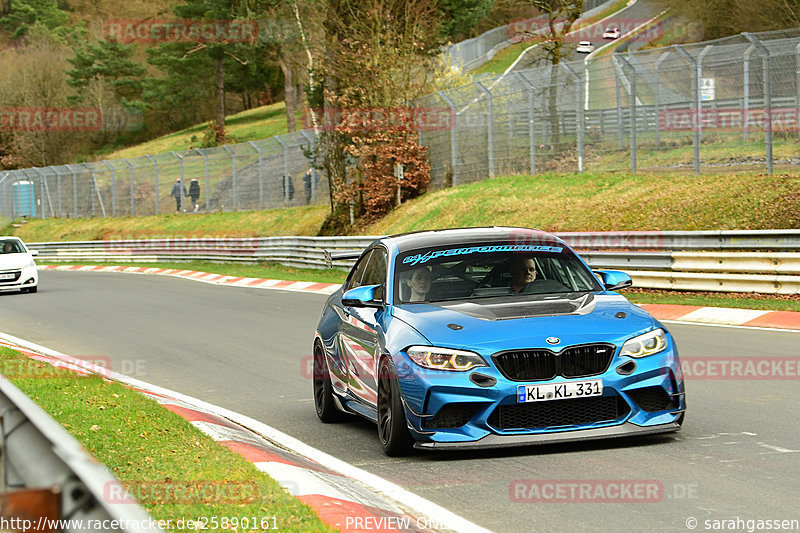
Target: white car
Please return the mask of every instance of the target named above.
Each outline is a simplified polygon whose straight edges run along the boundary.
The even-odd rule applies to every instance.
[[[594,51],[594,45],[589,41],[580,41],[576,49],[577,53],[590,53]]]
[[[18,290],[22,292],[35,293],[38,288],[38,273],[33,257],[39,254],[37,250],[29,250],[20,238],[10,236],[0,238],[0,291],[14,291]]]
[[[618,39],[620,36],[620,29],[617,27],[608,27],[603,34],[603,38],[606,39]]]

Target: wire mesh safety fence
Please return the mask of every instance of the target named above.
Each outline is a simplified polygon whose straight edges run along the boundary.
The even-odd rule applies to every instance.
[[[797,168],[800,158],[800,29],[737,36],[689,45],[600,54],[585,61],[561,62],[483,78],[470,84],[417,99],[413,104],[445,119],[420,130],[420,141],[427,147],[434,189],[477,181],[493,176],[520,173],[604,171],[689,171]],[[125,159],[0,172],[0,215],[40,217],[148,215],[195,209],[193,200],[182,195],[180,206],[172,194],[174,187],[190,189],[192,178],[200,188],[199,209],[206,211],[273,208],[329,202],[328,180],[316,173],[306,178],[315,136],[306,130],[260,141]]]
[[[228,211],[286,207],[329,202],[328,183],[315,171],[308,177],[307,172],[311,164],[309,158],[315,139],[308,131],[303,131],[267,139],[213,148],[164,153],[131,158],[0,172],[0,214],[13,218],[23,216],[44,218],[63,217],[150,215],[197,210],[202,211]]]
[[[449,131],[423,132],[422,139],[429,151],[434,186],[464,183],[502,174],[592,170],[627,171],[712,170],[722,168],[756,168],[772,172],[774,168],[800,165],[800,29],[737,36],[703,43],[635,51],[624,48],[580,61],[563,62],[557,66],[545,65],[482,78],[468,86],[440,92],[420,100],[418,106],[448,106],[454,118]]]

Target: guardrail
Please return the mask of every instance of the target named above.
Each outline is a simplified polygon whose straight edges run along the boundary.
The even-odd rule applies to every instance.
[[[800,230],[748,230],[744,231],[644,232],[567,232],[556,234],[578,251],[591,267],[623,270],[632,276],[636,287],[648,288],[734,292],[756,292],[770,294],[800,294]],[[277,262],[288,266],[322,268],[326,267],[325,250],[339,251],[363,249],[378,236],[354,237],[293,237],[166,239],[30,243],[30,247],[39,251],[38,260],[42,262],[168,262],[197,260],[227,262]],[[353,260],[336,262],[344,269],[352,266]]]
[[[0,511],[5,524],[12,524],[8,529],[32,531],[63,531],[67,533],[92,530],[136,532],[160,532],[146,512],[126,496],[124,504],[109,503],[107,495],[108,487],[119,487],[120,483],[106,468],[89,455],[80,443],[42,409],[6,378],[0,374],[0,423],[2,427],[0,450],[2,471],[0,477]],[[103,524],[102,528],[87,527],[87,524]],[[58,520],[64,520],[58,527],[54,524]]]

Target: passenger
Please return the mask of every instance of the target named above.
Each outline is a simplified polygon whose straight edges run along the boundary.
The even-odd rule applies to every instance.
[[[410,302],[417,302],[426,301],[431,288],[432,278],[432,274],[428,267],[419,267],[413,271],[410,277],[405,280],[406,285],[410,288],[411,293],[407,301]]]
[[[536,264],[533,258],[529,257],[520,256],[514,258],[509,269],[511,276],[511,291],[515,293],[520,293],[525,291],[536,278],[537,272]]]

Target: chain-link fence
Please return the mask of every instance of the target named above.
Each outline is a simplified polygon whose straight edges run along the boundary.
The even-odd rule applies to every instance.
[[[470,85],[430,95],[415,102],[422,108],[448,107],[453,118],[448,128],[422,132],[422,142],[428,148],[435,187],[481,180],[495,175],[549,171],[708,170],[723,168],[760,168],[772,173],[773,167],[800,165],[800,29],[738,36],[688,45],[629,52],[624,45],[613,53],[599,54],[586,61],[563,62],[555,67],[548,65],[486,77]]]
[[[557,171],[712,171],[755,168],[772,172],[774,168],[800,166],[800,29],[740,36],[682,46],[600,54],[587,61],[564,62],[557,66],[542,66],[484,78],[469,85],[433,94],[413,102],[415,106],[447,118],[421,128],[420,139],[428,150],[434,188],[482,180],[495,175]],[[0,215],[13,217],[148,215],[195,209],[188,196],[177,207],[172,188],[190,187],[193,178],[200,188],[199,209],[206,211],[272,208],[328,202],[329,194],[327,178],[306,174],[315,137],[307,130],[260,141],[117,160],[0,172]]]
[[[328,182],[315,171],[307,175],[311,164],[309,160],[315,139],[312,133],[301,131],[264,140],[228,145],[222,147],[173,152],[124,159],[0,172],[0,214],[14,218],[21,216],[38,217],[150,215],[192,210],[211,211],[275,208],[329,202]],[[190,196],[195,190],[199,192],[198,199]]]

